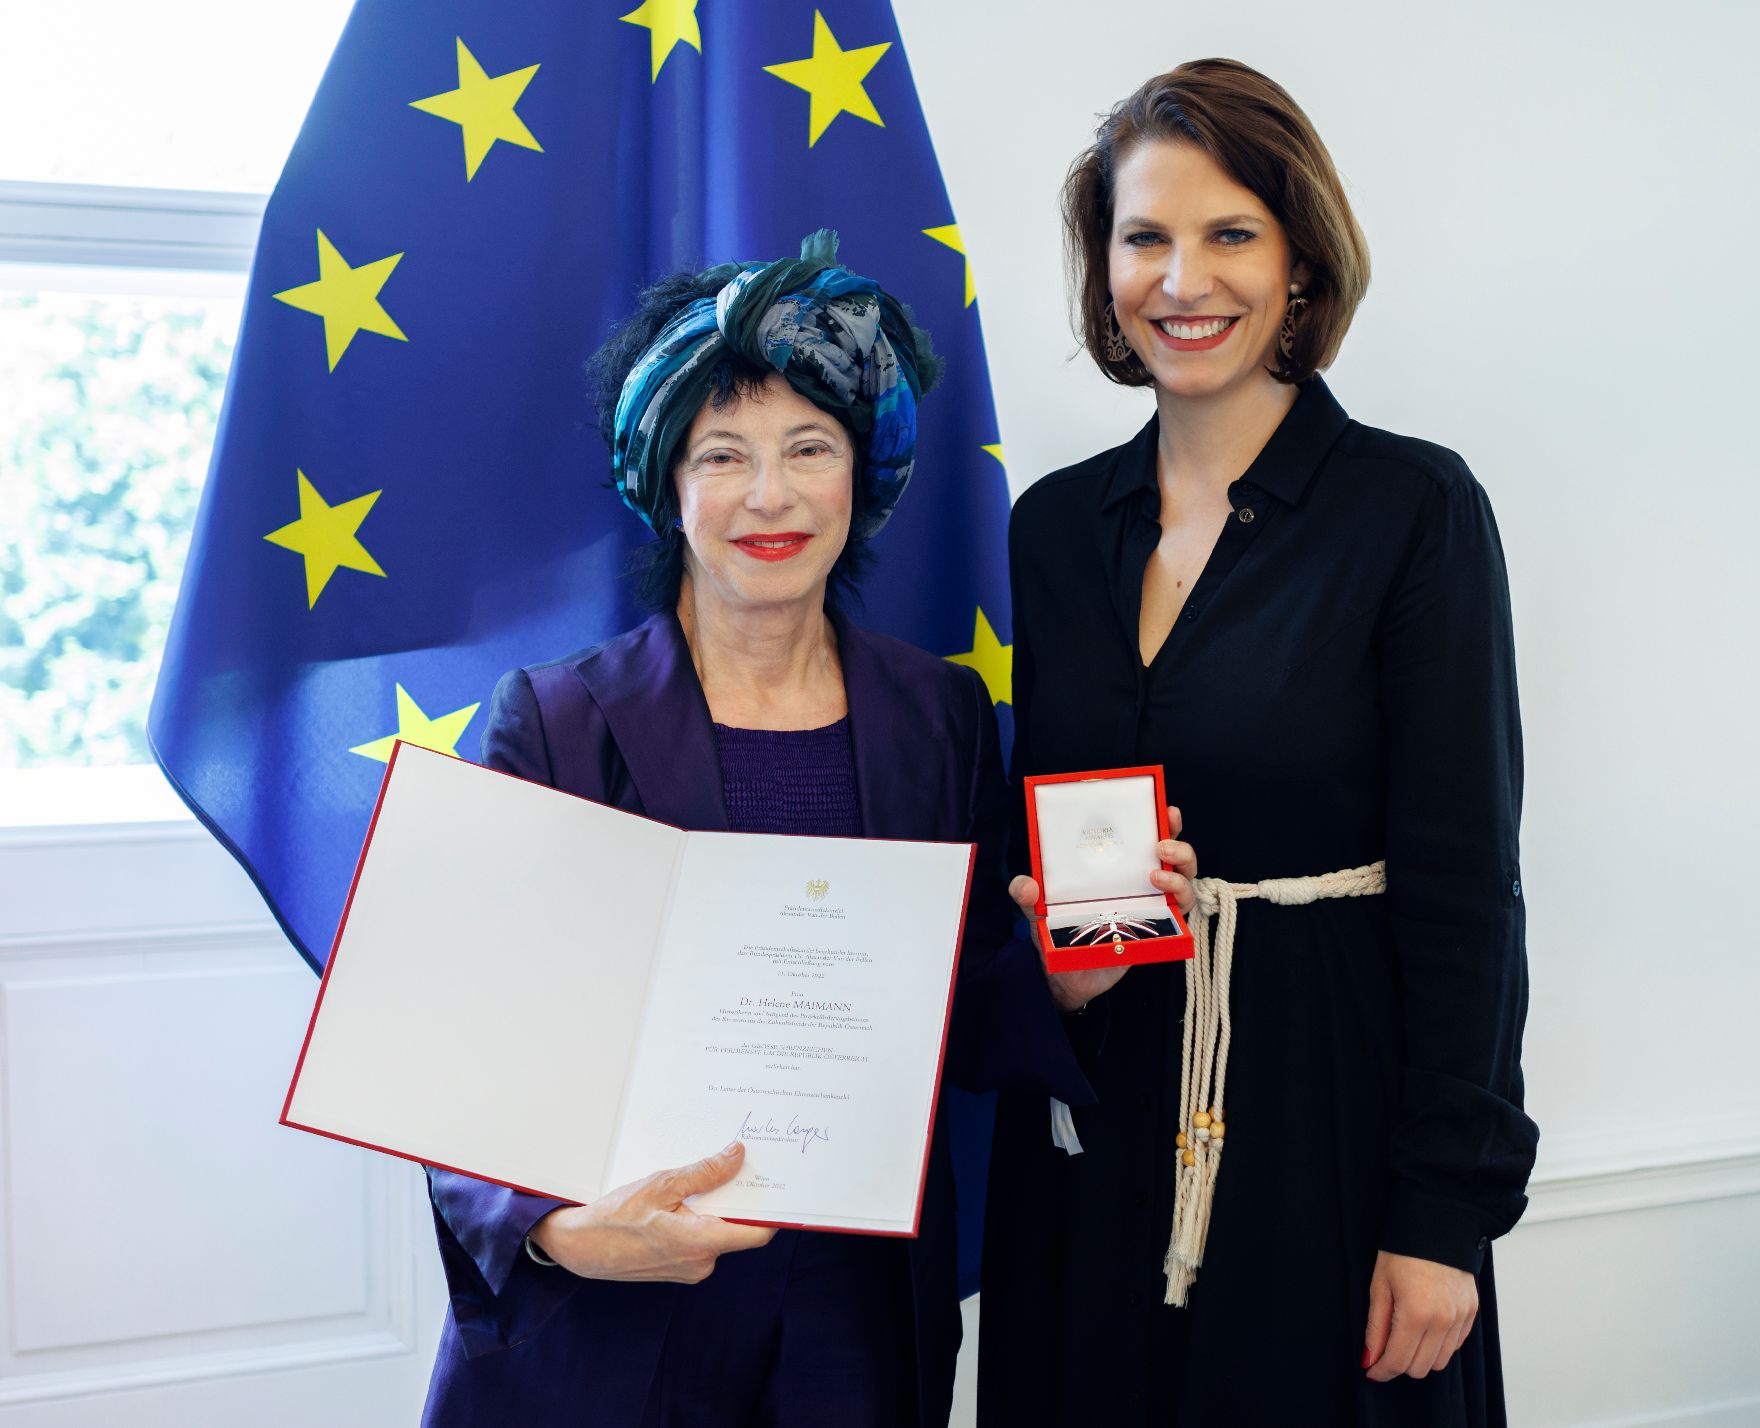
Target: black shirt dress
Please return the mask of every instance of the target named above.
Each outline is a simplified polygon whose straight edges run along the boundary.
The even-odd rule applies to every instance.
[[[1040,480],[1019,499],[1011,523],[1017,776],[1160,763],[1203,874],[1240,882],[1317,875],[1386,859],[1386,894],[1290,907],[1241,903],[1232,976],[1227,1135],[1204,1260],[1185,1308],[1166,1306],[1163,1270],[1174,1202],[1184,963],[1139,967],[1067,1022],[1099,1101],[1073,1111],[1083,1154],[1055,1148],[1044,1096],[1003,1096],[992,1164],[981,1315],[980,1422],[988,1428],[1040,1425],[1485,1425],[1505,1422],[1489,1244],[1520,1217],[1538,1133],[1524,1112],[1519,1056],[1527,993],[1518,838],[1522,769],[1510,609],[1501,545],[1485,494],[1454,452],[1353,422],[1315,377],[1229,495],[1232,512],[1167,641],[1145,669],[1137,645],[1143,573],[1159,538],[1155,419],[1130,443]],[[1443,1373],[1377,1385],[1361,1369],[1371,1270],[1382,1249],[1476,1272],[1482,1308],[1472,1335]],[[1028,867],[1020,835],[1013,866]]]

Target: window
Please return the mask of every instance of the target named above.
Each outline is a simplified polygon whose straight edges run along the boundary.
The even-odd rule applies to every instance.
[[[240,310],[242,277],[185,281],[182,292],[92,291],[96,284],[70,273],[64,288],[7,286],[0,270],[0,388],[10,395],[0,414],[0,527],[7,535],[0,547],[0,768],[147,763],[146,712],[191,531]]]
[[[128,0],[69,0],[9,15],[0,61],[0,547],[0,823],[56,821],[50,810],[77,807],[81,818],[163,816],[162,780],[146,777],[145,718],[208,459],[259,217],[350,8],[349,0],[237,6],[226,0],[173,0],[148,8]]]

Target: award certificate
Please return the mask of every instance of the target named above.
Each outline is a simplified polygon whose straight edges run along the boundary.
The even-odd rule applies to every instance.
[[[971,845],[684,831],[403,743],[396,746],[282,1115],[282,1123],[546,1195],[585,1203],[614,1187],[744,1141],[747,1155],[738,1179],[691,1202],[702,1212],[759,1223],[902,1235],[915,1234],[973,856]]]

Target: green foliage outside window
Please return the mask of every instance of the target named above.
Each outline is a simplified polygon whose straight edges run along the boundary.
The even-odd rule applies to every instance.
[[[145,763],[147,710],[204,477],[239,312],[237,301],[68,296],[48,293],[0,295],[0,767]]]

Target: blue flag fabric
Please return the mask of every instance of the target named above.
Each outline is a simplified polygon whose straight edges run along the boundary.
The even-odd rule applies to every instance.
[[[647,531],[611,490],[580,367],[649,280],[684,267],[792,255],[812,229],[838,229],[842,260],[909,302],[947,360],[947,379],[924,403],[916,480],[882,536],[861,622],[978,668],[1008,722],[1007,493],[970,272],[890,6],[882,0],[735,2],[726,0],[615,0],[358,0],[265,215],[210,471],[148,727],[155,756],[188,804],[249,872],[293,944],[316,969],[328,954],[394,736],[474,758],[490,692],[502,672],[608,638],[639,619],[623,569]],[[962,1204],[980,1203],[981,1155],[961,1161]],[[953,1114],[983,1120],[983,1108],[961,1100]]]

